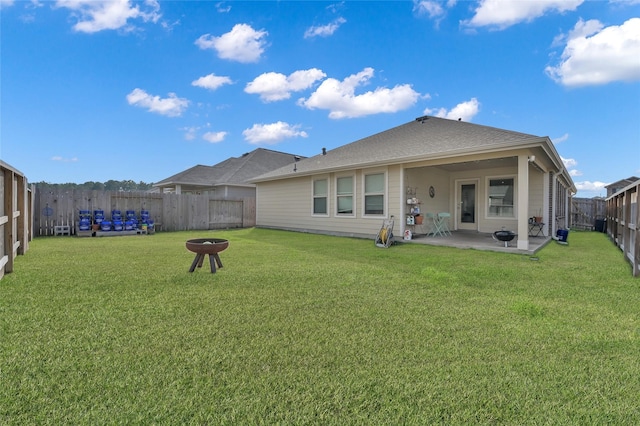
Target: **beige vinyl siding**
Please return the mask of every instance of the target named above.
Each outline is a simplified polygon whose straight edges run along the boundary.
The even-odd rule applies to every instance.
[[[305,228],[304,221],[311,216],[311,180],[307,177],[260,183],[257,187],[256,196],[256,225],[260,226],[282,228]]]
[[[436,166],[406,169],[407,181],[416,182],[416,196],[421,202],[421,212],[426,213],[450,212],[452,214],[451,225],[456,217],[453,213],[458,213],[455,197],[457,182],[463,180],[477,180],[476,217],[479,232],[492,232],[502,228],[517,229],[517,215],[512,218],[489,217],[487,213],[488,197],[488,179],[495,176],[514,177],[514,183],[517,183],[517,167],[511,167],[478,169],[456,172],[448,172]],[[542,194],[544,190],[544,174],[530,166],[529,175],[529,211],[532,216],[542,205]],[[434,198],[429,197],[428,190],[429,186],[434,186],[436,193]],[[536,203],[532,200],[541,200]]]
[[[537,170],[530,168],[529,173],[529,204],[528,217],[537,216],[543,216],[543,221],[547,221],[544,203],[545,199],[544,192],[544,174]]]
[[[251,197],[255,197],[255,187],[227,186],[222,188],[225,198],[230,199],[238,199]]]
[[[517,228],[517,184],[518,180],[517,173],[517,168],[509,167],[503,167],[501,168],[492,168],[476,170],[471,172],[457,173],[452,176],[456,179],[473,177],[478,179],[477,197],[476,201],[478,214],[477,216],[478,228],[480,232],[493,232],[504,227],[512,230]],[[489,197],[489,180],[494,179],[500,177],[513,178],[514,188],[514,217],[493,217],[488,215]],[[455,200],[452,200],[452,204],[455,204]]]
[[[257,189],[257,227],[263,227],[292,230],[304,232],[314,232],[331,234],[373,238],[382,225],[382,220],[393,214],[397,220],[400,216],[399,206],[400,202],[399,194],[401,186],[400,181],[400,166],[395,166],[389,169],[385,168],[379,168],[364,170],[349,171],[311,176],[304,176],[297,178],[259,183]],[[381,171],[386,173],[385,216],[364,216],[363,192],[363,183],[364,175]],[[354,216],[339,216],[335,214],[336,193],[335,188],[336,176],[350,175],[354,176]],[[328,178],[329,185],[328,198],[328,216],[313,215],[313,179]],[[396,234],[400,234],[399,225],[396,225]]]
[[[456,197],[457,181],[472,180],[477,184],[476,219],[478,231],[488,233],[502,228],[517,229],[517,206],[514,217],[491,217],[487,214],[489,178],[512,177],[517,190],[517,167],[505,167],[483,168],[452,172],[438,166],[428,166],[403,169],[402,164],[393,166],[323,174],[259,183],[257,194],[257,226],[274,228],[352,236],[370,237],[378,232],[383,220],[393,215],[395,219],[394,235],[401,236],[405,229],[406,195],[407,181],[416,188],[422,213],[450,212],[452,216],[450,224],[453,229],[459,213]],[[364,175],[381,171],[386,172],[385,216],[364,216]],[[354,177],[354,216],[337,216],[335,207],[336,199],[335,185],[337,176],[350,175]],[[544,173],[532,166],[529,170],[529,205],[527,214],[532,216],[541,206],[544,212]],[[329,182],[327,215],[313,215],[313,179],[326,178]],[[435,198],[429,197],[428,190],[431,185],[435,187]]]
[[[450,188],[450,182],[451,174],[443,170],[436,167],[428,167],[424,168],[410,169],[405,172],[408,174],[408,181],[415,182],[414,187],[416,191],[416,197],[421,201],[420,209],[423,214],[428,213],[449,212],[451,208],[450,194],[454,194]],[[435,196],[431,198],[428,191],[430,186],[434,186]]]
[[[404,217],[405,189],[403,178],[402,166],[398,165],[388,167],[387,172],[387,179],[388,183],[387,190],[387,205],[389,209],[386,216],[389,218],[393,215],[395,220],[395,235],[401,235],[401,228]]]

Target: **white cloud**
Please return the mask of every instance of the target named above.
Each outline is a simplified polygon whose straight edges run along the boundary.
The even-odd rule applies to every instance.
[[[552,141],[555,144],[559,144],[569,139],[569,135],[570,134],[566,133],[560,137],[556,138],[553,138]]]
[[[566,38],[568,40],[559,64],[555,66],[550,66],[545,69],[548,76],[560,84],[567,86],[578,86],[606,84],[615,81],[640,81],[640,24],[640,18],[633,18],[618,26],[605,27],[597,20],[584,21],[580,20]]]
[[[577,160],[568,158],[565,158],[561,156],[561,159],[565,167],[568,171],[571,177],[581,176],[583,173],[579,170],[575,169],[575,168],[578,164]]]
[[[11,6],[15,3],[14,0],[0,0],[0,9],[3,8]]]
[[[304,38],[309,38],[318,36],[322,37],[326,37],[330,36],[343,24],[347,22],[345,18],[339,17],[331,23],[323,26],[313,26],[309,28],[305,31]]]
[[[172,23],[170,23],[166,21],[162,21],[160,24],[164,30],[165,29],[168,32],[172,32],[174,28],[175,27],[180,25],[181,24],[180,20],[177,20]]]
[[[225,5],[225,2],[219,2],[214,6],[216,6],[216,10],[220,13],[227,13],[231,11],[231,6],[229,5]]]
[[[446,17],[448,9],[456,6],[457,0],[449,0],[445,2],[440,0],[413,0],[414,5],[413,10],[414,14],[420,17],[425,16],[435,22],[436,26],[439,26],[440,22]]]
[[[54,156],[50,159],[53,161],[68,162],[75,162],[79,161],[77,157],[67,158],[65,158],[61,156]]]
[[[529,22],[551,11],[563,12],[576,10],[579,5],[585,0],[529,0],[525,1],[503,0],[482,0],[475,11],[475,15],[469,20],[463,22],[464,25],[475,27],[491,26],[503,29],[521,22]]]
[[[352,118],[381,113],[391,113],[406,109],[414,105],[420,95],[407,84],[394,86],[392,89],[379,87],[374,90],[359,95],[355,95],[355,89],[359,86],[367,83],[374,75],[374,69],[366,68],[359,73],[350,76],[341,81],[331,78],[326,79],[308,99],[299,99],[298,104],[309,109],[326,109],[330,111],[329,117],[333,119]]]
[[[76,31],[88,33],[93,33],[105,30],[114,30],[122,28],[129,29],[128,21],[132,19],[140,19],[145,22],[157,22],[161,16],[159,3],[155,0],[145,0],[144,3],[136,3],[134,7],[130,0],[106,0],[102,1],[88,0],[57,0],[55,7],[70,9],[78,17],[78,21],[73,27]]]
[[[570,169],[574,167],[578,164],[576,160],[574,159],[569,159],[561,157],[561,159],[565,167],[565,168]]]
[[[640,0],[609,0],[609,2],[613,4],[630,5],[640,4]]]
[[[419,0],[421,1],[414,0],[414,5],[413,9],[416,14],[421,15],[425,15],[432,19],[436,19],[441,17],[445,14],[445,10],[441,1],[431,0]]]
[[[199,129],[198,127],[187,127],[180,129],[185,131],[185,137],[184,135],[185,140],[190,141],[195,139],[196,138],[196,134]]]
[[[222,142],[227,134],[227,132],[222,131],[220,132],[208,132],[203,135],[203,139],[211,143],[217,143]]]
[[[425,109],[424,113],[428,115],[433,115],[437,117],[457,120],[460,119],[463,121],[470,121],[478,114],[480,107],[480,103],[475,97],[467,101],[460,103],[450,110],[446,110],[445,108],[435,109]]]
[[[217,76],[212,73],[211,74],[199,78],[191,83],[194,86],[200,87],[211,90],[215,90],[220,87],[226,84],[232,84],[232,80],[228,77],[224,76]]]
[[[579,192],[580,191],[588,191],[593,192],[600,191],[604,190],[606,185],[608,185],[608,183],[606,183],[598,181],[590,182],[592,181],[584,181],[580,182],[575,182],[575,185]]]
[[[150,112],[152,112],[167,116],[174,117],[180,116],[189,105],[189,100],[182,98],[178,98],[175,93],[169,93],[167,98],[162,99],[158,96],[152,96],[141,89],[137,88],[127,95],[127,100],[130,105],[146,108]]]
[[[264,143],[270,145],[276,144],[285,139],[297,137],[302,137],[306,138],[308,136],[306,132],[299,130],[300,125],[291,125],[281,121],[269,124],[254,124],[252,128],[243,131],[243,135],[247,141],[253,144],[257,144]]]
[[[310,87],[317,81],[325,77],[325,73],[318,69],[312,68],[313,69],[295,71],[288,76],[278,73],[273,72],[265,73],[257,77],[245,87],[245,92],[251,94],[259,94],[261,99],[266,102],[277,101],[290,98],[291,92],[304,90]]]
[[[236,24],[230,32],[224,34],[219,37],[212,36],[208,34],[203,35],[196,40],[195,44],[203,50],[211,49],[216,50],[220,58],[246,63],[257,62],[264,51],[264,47],[266,43],[265,38],[268,32],[264,31],[256,31],[250,25],[244,24]]]

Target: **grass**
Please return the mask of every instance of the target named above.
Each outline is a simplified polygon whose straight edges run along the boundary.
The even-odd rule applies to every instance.
[[[549,244],[532,259],[528,256],[406,244],[380,249],[372,241],[256,229],[226,231],[161,233],[151,236],[107,238],[41,238],[33,241],[27,255],[17,258],[15,271],[0,280],[0,423],[11,425],[40,424],[467,424],[640,424],[640,281],[633,278],[621,252],[600,233],[571,232],[568,245]],[[193,255],[184,249],[185,240],[210,236],[230,239],[230,247],[220,255],[225,267],[212,275],[207,266],[188,274]]]

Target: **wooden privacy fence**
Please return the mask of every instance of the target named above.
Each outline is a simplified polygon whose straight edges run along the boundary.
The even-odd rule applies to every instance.
[[[571,203],[571,227],[576,229],[589,230],[593,230],[596,226],[596,221],[604,220],[606,215],[606,201],[602,198],[572,198]]]
[[[30,242],[33,236],[33,197],[34,187],[29,187],[27,179],[21,172],[0,160],[0,197],[2,201],[0,205],[0,231],[2,235],[0,242],[0,278],[14,270],[14,260],[17,255],[22,255],[28,250]]]
[[[35,200],[34,228],[37,236],[55,235],[57,226],[68,226],[71,234],[76,234],[80,210],[89,210],[92,215],[95,210],[103,210],[106,218],[111,218],[111,210],[120,210],[124,217],[126,210],[133,210],[139,218],[141,210],[148,210],[150,219],[154,220],[156,230],[163,231],[204,230],[249,227],[255,226],[255,198],[229,199],[216,199],[207,194],[198,195],[190,194],[172,194],[141,192],[74,190],[46,191],[37,190]]]
[[[640,191],[640,179],[634,183],[617,192],[606,199],[606,209],[607,233],[610,238],[623,252],[626,259],[631,263],[634,277],[640,276],[640,238],[638,238],[638,229],[640,225],[640,210],[638,207],[638,195]]]

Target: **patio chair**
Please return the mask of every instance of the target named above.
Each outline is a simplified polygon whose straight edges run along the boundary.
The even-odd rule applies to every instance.
[[[427,213],[425,214],[426,218],[425,223],[423,224],[425,231],[425,236],[434,235],[437,229],[437,224],[436,226],[437,219],[436,215],[432,213]]]
[[[443,236],[452,235],[449,228],[448,223],[450,217],[450,213],[446,212],[442,212],[437,214],[435,224],[436,230],[435,228],[434,236],[440,235]]]

